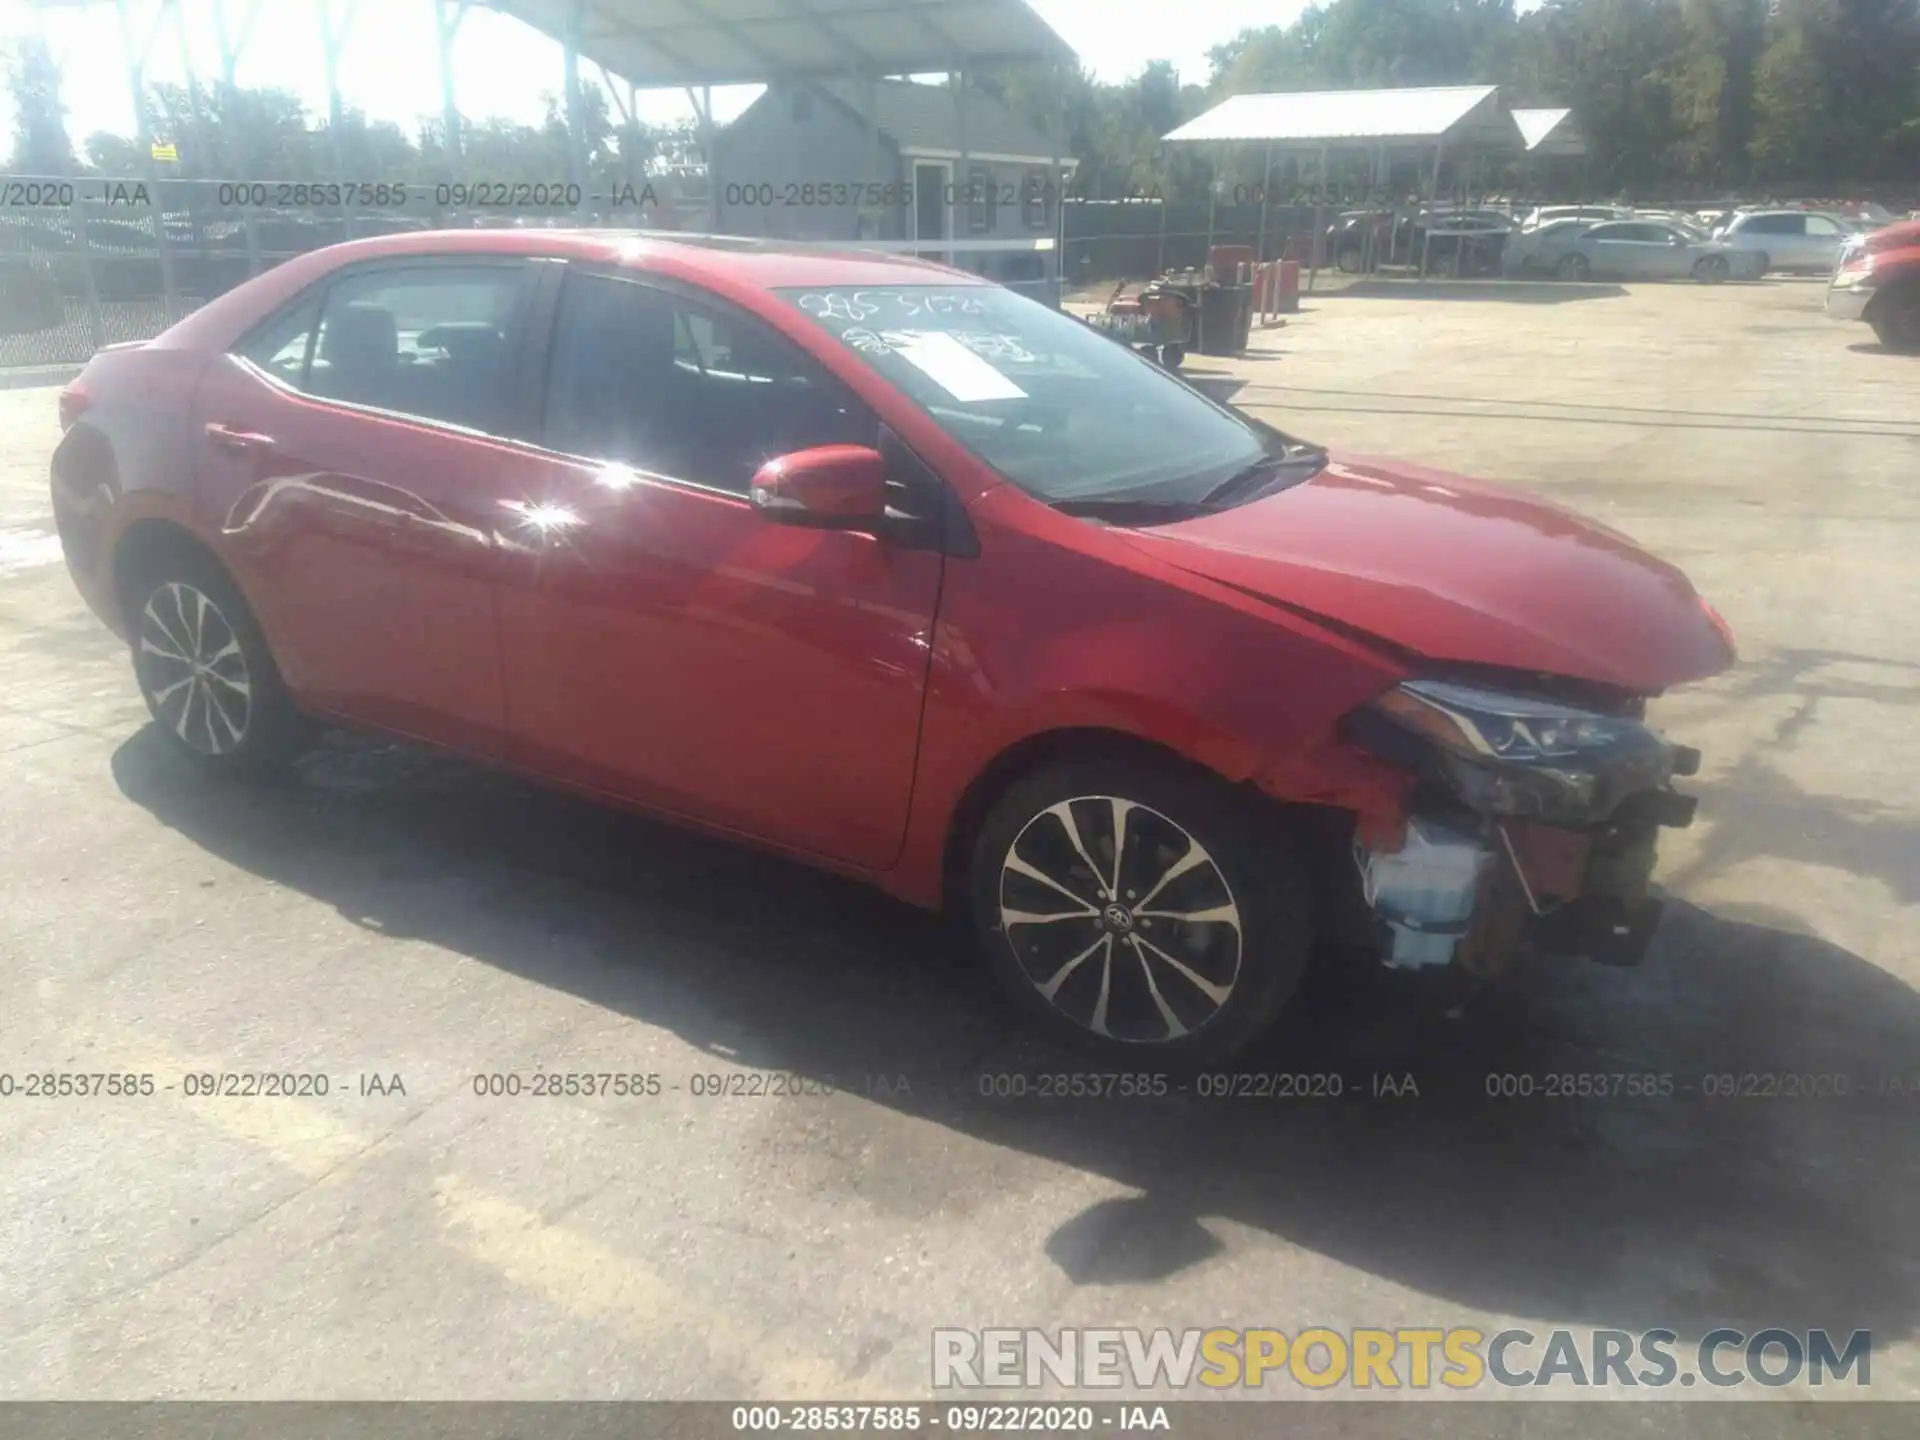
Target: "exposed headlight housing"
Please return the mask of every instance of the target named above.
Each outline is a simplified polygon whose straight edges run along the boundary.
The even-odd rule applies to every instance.
[[[1637,719],[1603,714],[1549,700],[1439,681],[1408,680],[1365,706],[1356,719],[1360,740],[1390,757],[1410,761],[1444,783],[1464,805],[1483,814],[1520,817],[1561,825],[1592,824],[1609,818],[1630,796],[1658,794],[1651,817],[1661,823],[1688,823],[1693,803],[1665,788],[1674,776],[1694,773],[1698,753],[1672,744]]]

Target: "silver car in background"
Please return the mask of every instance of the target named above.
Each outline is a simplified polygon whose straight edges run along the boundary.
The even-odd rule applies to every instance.
[[[1693,279],[1703,283],[1717,283],[1730,279],[1756,279],[1763,273],[1760,256],[1711,239],[1704,232],[1682,223],[1627,220],[1592,225],[1560,247],[1551,268],[1558,278],[1575,281],[1598,277],[1637,280]]]
[[[1554,272],[1558,261],[1579,237],[1585,234],[1597,222],[1587,218],[1567,218],[1550,221],[1535,228],[1519,230],[1508,237],[1501,256],[1503,274],[1510,277],[1522,277]]]
[[[1799,210],[1742,211],[1727,219],[1714,233],[1716,238],[1730,246],[1757,256],[1761,270],[1799,270],[1829,273],[1834,269],[1842,243],[1858,231],[1844,218],[1819,212]]]

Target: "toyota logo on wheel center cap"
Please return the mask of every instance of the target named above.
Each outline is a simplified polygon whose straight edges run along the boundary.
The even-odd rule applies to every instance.
[[[1101,917],[1103,925],[1110,931],[1117,934],[1130,934],[1134,927],[1133,916],[1126,906],[1116,903],[1110,903],[1104,907]]]

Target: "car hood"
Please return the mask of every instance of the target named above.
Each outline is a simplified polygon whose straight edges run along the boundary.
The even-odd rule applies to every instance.
[[[1645,695],[1717,673],[1735,659],[1729,640],[1683,574],[1619,533],[1557,505],[1501,487],[1396,462],[1340,454],[1310,481],[1240,507],[1166,526],[1113,532],[1129,543],[1185,571],[1376,639],[1429,661],[1494,666],[1592,681]]]

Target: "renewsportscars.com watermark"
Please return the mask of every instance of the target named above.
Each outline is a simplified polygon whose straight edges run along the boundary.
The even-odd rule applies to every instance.
[[[1871,1379],[1871,1333],[1855,1330],[1839,1345],[1828,1331],[1716,1329],[1687,1344],[1672,1330],[1572,1332],[1563,1328],[1540,1333],[1518,1328],[1492,1332],[1467,1327],[1333,1329],[1313,1326],[1290,1334],[1274,1329],[1000,1329],[936,1329],[932,1335],[932,1380],[935,1391],[1058,1387],[1095,1390],[1349,1388],[1361,1390],[1549,1387],[1569,1389],[1829,1385],[1867,1386]]]

